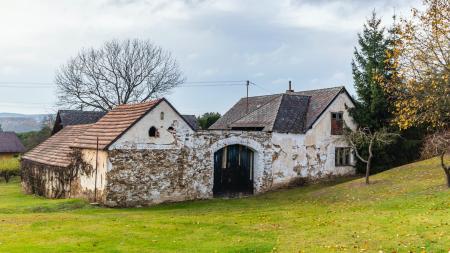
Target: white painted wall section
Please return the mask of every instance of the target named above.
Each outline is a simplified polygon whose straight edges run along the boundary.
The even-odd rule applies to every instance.
[[[126,132],[108,148],[109,150],[118,149],[167,149],[180,148],[190,137],[194,132],[188,124],[184,120],[166,101],[162,101]],[[149,129],[153,126],[158,129],[159,137],[149,137]],[[174,130],[170,132],[169,127],[172,127]],[[161,120],[161,113],[165,114]]]

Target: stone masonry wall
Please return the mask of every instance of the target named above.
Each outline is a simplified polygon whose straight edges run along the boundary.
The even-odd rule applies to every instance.
[[[196,152],[198,156],[205,160],[204,163],[208,168],[210,172],[210,178],[211,184],[210,191],[212,191],[214,164],[214,153],[226,146],[237,144],[249,147],[254,153],[254,193],[258,193],[266,191],[270,189],[272,185],[272,157],[274,150],[271,141],[271,133],[255,131],[239,131],[233,130],[229,131],[225,130],[217,130],[213,131],[200,131],[194,134],[191,142],[187,143],[186,145]]]
[[[262,192],[270,189],[272,178],[270,171],[271,159],[271,153],[270,134],[262,132],[218,131],[200,131],[176,140],[178,148],[150,149],[118,149],[109,151],[109,160],[112,168],[107,172],[106,181],[106,205],[123,207],[152,205],[157,203],[212,198],[214,165],[213,160],[214,152],[228,145],[239,144],[248,146],[255,151],[255,192]]]
[[[122,207],[153,205],[164,202],[171,202],[198,199],[207,199],[213,197],[214,153],[226,146],[237,144],[246,146],[254,151],[254,194],[262,193],[273,189],[336,176],[340,176],[354,173],[354,169],[350,167],[328,167],[324,164],[335,157],[326,154],[334,148],[334,144],[324,142],[325,148],[321,145],[305,146],[304,141],[306,135],[294,135],[284,134],[278,135],[274,133],[241,131],[200,131],[184,136],[178,136],[176,143],[173,148],[117,149],[108,151],[111,168],[106,175],[106,205]]]
[[[204,167],[199,166],[200,161],[194,158],[189,160],[189,151],[184,148],[180,149],[148,150],[116,150],[110,151],[110,161],[112,165],[112,169],[107,173],[106,198],[106,205],[123,207],[132,206],[141,206],[167,202],[209,198],[211,197],[210,190],[210,178],[209,171]]]

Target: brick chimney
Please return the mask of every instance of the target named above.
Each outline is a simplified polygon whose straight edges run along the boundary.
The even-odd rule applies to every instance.
[[[286,89],[286,93],[293,93],[294,91],[292,88],[292,83],[289,79],[289,86],[287,91]]]

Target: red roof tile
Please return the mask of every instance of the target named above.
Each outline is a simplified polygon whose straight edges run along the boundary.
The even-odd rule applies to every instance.
[[[60,131],[43,142],[22,156],[22,159],[25,159],[55,166],[61,167],[65,167],[69,166],[72,160],[70,155],[72,151],[70,147],[78,137],[92,125],[88,124],[83,125],[78,125],[68,126],[64,128]]]
[[[139,120],[149,111],[162,101],[161,99],[151,101],[137,104],[132,104],[120,105],[109,112],[97,122],[84,132],[72,146],[72,147],[93,149],[97,149],[97,137],[99,142],[98,149],[104,149],[106,148]]]

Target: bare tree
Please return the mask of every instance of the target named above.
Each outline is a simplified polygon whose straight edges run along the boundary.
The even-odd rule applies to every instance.
[[[70,108],[87,108],[103,110],[110,110],[116,105],[134,102],[142,102],[165,95],[173,88],[184,82],[184,78],[175,59],[168,52],[146,40],[133,39],[121,41],[113,40],[105,43],[102,47],[83,50],[75,57],[71,59],[57,71],[55,80],[57,85],[58,105]]]
[[[424,144],[424,147],[421,154],[423,158],[429,158],[440,155],[441,166],[446,176],[447,185],[450,189],[450,165],[446,165],[444,158],[446,154],[450,153],[450,130],[442,130],[434,133],[426,137]]]
[[[390,133],[384,128],[377,131],[373,132],[368,128],[358,128],[357,130],[353,131],[346,126],[342,139],[350,144],[355,153],[356,157],[362,162],[366,164],[366,171],[365,180],[366,184],[369,184],[369,179],[371,166],[373,155],[373,148],[376,146],[380,147],[385,146],[394,142],[394,141],[399,135],[395,133]],[[361,152],[361,148],[367,148],[367,156],[368,157],[364,158]]]

